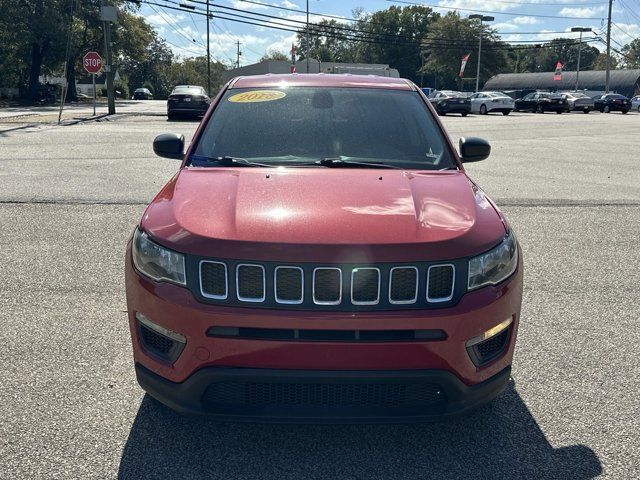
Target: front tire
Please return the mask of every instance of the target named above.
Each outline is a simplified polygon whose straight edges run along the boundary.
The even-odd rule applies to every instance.
[[[487,109],[485,105],[484,104],[480,106],[480,114],[483,115],[487,115]]]
[[[590,113],[590,110],[589,109],[585,109],[584,108],[583,113],[588,114]]]
[[[623,114],[627,114],[628,112],[628,110],[622,110],[621,113]]]
[[[605,107],[604,105],[603,112],[606,113],[610,113],[611,111],[610,107],[607,104]]]
[[[542,105],[537,105],[536,109],[536,113],[537,113],[541,114],[544,113],[544,109]]]
[[[563,112],[563,110],[557,110],[556,113],[558,114],[562,114]]]
[[[508,109],[507,111],[503,111],[502,113],[505,117],[506,116],[510,114],[510,112]]]

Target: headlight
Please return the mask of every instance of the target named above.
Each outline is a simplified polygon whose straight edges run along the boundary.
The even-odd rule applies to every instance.
[[[132,250],[132,256],[135,267],[143,274],[157,281],[167,281],[182,285],[186,285],[185,265],[184,255],[167,249],[150,240],[147,234],[136,228],[133,239]]]
[[[515,236],[511,231],[498,246],[488,252],[473,258],[469,262],[468,290],[472,290],[487,285],[494,285],[499,283],[509,277],[516,270],[518,254]]]

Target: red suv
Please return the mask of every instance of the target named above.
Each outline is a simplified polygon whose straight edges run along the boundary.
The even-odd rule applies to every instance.
[[[165,134],[155,138],[154,149],[157,155],[182,160],[181,168],[148,206],[128,245],[126,256],[126,290],[136,372],[140,385],[157,400],[179,411],[210,414],[220,419],[319,422],[423,421],[468,411],[498,396],[509,380],[521,305],[523,267],[518,243],[504,216],[464,171],[463,162],[483,160],[490,154],[490,145],[478,138],[461,139],[458,155],[424,94],[411,81],[370,76],[293,74],[236,78],[224,87],[208,111],[186,152],[182,135]]]

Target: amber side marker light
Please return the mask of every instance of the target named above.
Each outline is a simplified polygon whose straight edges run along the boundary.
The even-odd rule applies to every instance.
[[[513,317],[510,317],[499,324],[486,331],[479,335],[467,341],[466,346],[471,347],[475,345],[493,337],[497,335],[509,327],[513,322]]]

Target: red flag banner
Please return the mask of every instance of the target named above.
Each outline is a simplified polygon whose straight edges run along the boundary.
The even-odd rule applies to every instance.
[[[554,81],[561,81],[562,71],[563,65],[559,60],[556,65],[556,67],[553,78]]]
[[[459,74],[459,77],[463,77],[464,71],[467,63],[470,57],[470,53],[466,55],[465,55],[462,57],[461,66]]]

